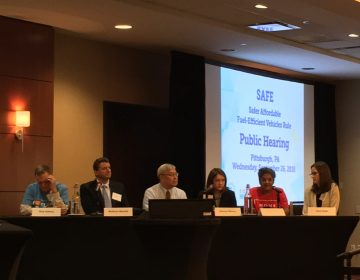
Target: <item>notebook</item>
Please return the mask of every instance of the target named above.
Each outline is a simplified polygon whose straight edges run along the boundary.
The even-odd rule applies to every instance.
[[[214,201],[206,199],[153,199],[149,201],[149,212],[150,218],[169,218],[167,219],[176,218],[199,218],[212,216]]]

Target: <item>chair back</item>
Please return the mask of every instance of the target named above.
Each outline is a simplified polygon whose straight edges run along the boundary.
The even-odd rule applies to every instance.
[[[289,207],[291,217],[292,216],[302,215],[303,206],[304,202],[302,201],[291,201]]]

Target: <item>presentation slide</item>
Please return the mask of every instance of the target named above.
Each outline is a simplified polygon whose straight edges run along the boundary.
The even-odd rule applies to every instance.
[[[306,92],[313,91],[312,87],[301,83],[261,76],[227,68],[220,67],[216,71],[212,72],[213,78],[217,77],[218,82],[212,82],[212,88],[209,92],[213,91],[213,101],[208,103],[207,111],[212,112],[210,122],[219,126],[219,136],[208,130],[211,126],[207,124],[207,144],[212,145],[207,151],[207,155],[218,148],[220,153],[210,156],[207,160],[207,170],[218,163],[227,175],[227,186],[236,193],[238,205],[243,205],[243,199],[247,183],[252,187],[259,185],[257,173],[260,167],[271,167],[276,173],[275,185],[284,189],[289,201],[303,201],[306,177],[309,167],[305,164],[310,164],[313,159],[313,133],[309,133],[311,140],[305,138],[309,136],[305,130],[305,122],[313,129],[313,118],[308,122],[305,117],[305,99]],[[305,143],[311,143],[310,152],[305,152]],[[215,121],[214,111],[220,120]],[[219,142],[215,144],[217,137],[220,137]],[[307,153],[311,159],[305,159]],[[215,139],[208,140],[214,135]]]

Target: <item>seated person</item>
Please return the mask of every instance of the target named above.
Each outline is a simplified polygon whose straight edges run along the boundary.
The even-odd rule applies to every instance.
[[[144,194],[143,203],[143,209],[149,212],[149,199],[187,199],[186,193],[178,187],[177,189],[178,181],[178,174],[175,166],[169,163],[165,163],[160,166],[157,170],[157,177],[159,178],[159,182],[146,190]]]
[[[258,213],[260,208],[283,208],[286,215],[289,215],[289,207],[287,198],[285,193],[283,189],[278,187],[273,186],[276,175],[274,170],[267,167],[259,168],[258,175],[260,186],[256,187],[250,189],[250,193],[252,197],[253,201],[253,205],[256,213]]]
[[[311,165],[311,176],[313,181],[313,185],[305,189],[303,210],[303,214],[306,215],[308,211],[308,207],[335,207],[337,212],[338,212],[340,201],[340,194],[338,185],[334,182],[332,178],[330,169],[327,163],[319,161]]]
[[[32,207],[54,207],[61,208],[61,214],[63,215],[67,213],[69,200],[68,195],[68,190],[66,186],[56,181],[55,177],[52,175],[50,167],[46,165],[38,165],[35,170],[35,175],[36,181],[28,186],[24,194],[23,200],[20,205],[20,215],[32,215]]]
[[[215,205],[217,207],[236,207],[237,205],[235,194],[234,192],[227,188],[226,183],[227,185],[227,178],[225,173],[222,169],[218,168],[214,168],[209,172],[206,184],[206,190],[200,193],[200,198],[209,199],[214,199]]]
[[[102,157],[95,160],[93,164],[93,169],[96,179],[83,184],[80,187],[80,195],[82,207],[86,214],[94,214],[103,213],[103,208],[122,207],[128,207],[129,205],[127,198],[125,194],[125,186],[121,183],[110,180],[112,174],[111,171],[111,166],[109,161],[106,157]]]

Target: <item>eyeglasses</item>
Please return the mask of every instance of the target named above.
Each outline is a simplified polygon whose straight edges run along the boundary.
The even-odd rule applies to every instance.
[[[315,176],[319,174],[318,172],[313,172],[308,175],[312,176]]]
[[[165,174],[159,174],[161,175],[165,175],[171,177],[178,177],[179,175],[179,173],[165,173],[167,174],[163,173]]]

